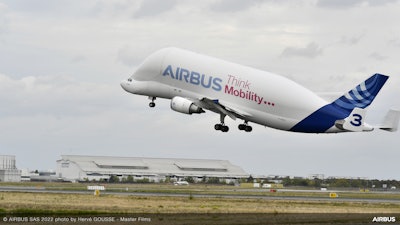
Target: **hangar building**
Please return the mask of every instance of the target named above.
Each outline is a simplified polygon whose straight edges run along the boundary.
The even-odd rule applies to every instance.
[[[208,178],[217,178],[221,181],[230,182],[234,182],[239,179],[249,177],[248,173],[238,166],[232,164],[226,160],[184,159],[162,158],[123,157],[97,156],[62,155],[60,160],[57,160],[57,172],[59,179],[72,182],[85,181],[90,181],[109,180],[111,176],[116,176],[120,179],[126,178],[130,175],[135,180],[147,179],[152,182],[161,182],[168,179],[173,180],[179,180],[188,177],[192,177],[196,182]]]
[[[17,182],[21,181],[21,171],[16,168],[16,163],[15,156],[5,155],[0,155],[0,181],[3,182]]]

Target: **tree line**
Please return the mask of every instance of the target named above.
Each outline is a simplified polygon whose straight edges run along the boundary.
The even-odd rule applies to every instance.
[[[370,180],[366,179],[335,178],[319,179],[295,178],[285,177],[286,178],[274,179],[273,183],[277,181],[282,183],[284,187],[292,187],[296,186],[300,187],[321,188],[363,188],[390,189],[393,187],[400,189],[400,180],[380,180],[374,179]],[[192,177],[185,177],[181,179],[190,183],[220,184],[233,185],[239,183],[259,182],[260,183],[271,183],[273,181],[256,179],[250,176],[249,178],[245,179],[241,179],[234,183],[233,182],[227,183],[219,178],[213,177],[205,177],[201,180],[196,180]],[[112,174],[109,179],[105,179],[99,182],[118,183],[154,183],[156,182],[147,178],[142,178],[138,179],[130,175],[126,177],[119,177]],[[176,180],[169,177],[167,177],[159,181],[159,183],[172,183]],[[89,182],[89,179],[84,181]]]
[[[388,189],[393,187],[400,188],[400,181],[396,180],[379,180],[375,179],[371,180],[363,179],[336,178],[319,179],[317,178],[313,179],[297,178],[292,178],[287,177],[282,179],[283,186],[301,186],[305,187],[326,188],[328,187],[343,188],[386,188]]]

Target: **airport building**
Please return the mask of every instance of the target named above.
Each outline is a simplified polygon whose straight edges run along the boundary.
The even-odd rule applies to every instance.
[[[195,181],[203,181],[210,178],[217,178],[222,182],[230,183],[231,182],[236,182],[238,179],[247,178],[251,176],[238,166],[232,164],[226,160],[183,159],[130,157],[93,156],[67,155],[62,155],[60,160],[57,160],[57,175],[60,180],[75,182],[84,181],[105,181],[109,180],[111,176],[115,176],[122,180],[131,177],[134,181],[146,179],[151,182],[162,182],[168,180],[175,181],[179,181],[190,176]]]
[[[0,155],[0,182],[17,182],[21,181],[21,171],[16,168],[16,161],[15,156],[5,155]]]

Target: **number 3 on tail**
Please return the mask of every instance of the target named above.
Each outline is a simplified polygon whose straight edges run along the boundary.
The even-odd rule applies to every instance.
[[[363,117],[359,114],[352,114],[353,120],[349,122],[352,124],[352,125],[358,127],[362,125],[362,121]]]

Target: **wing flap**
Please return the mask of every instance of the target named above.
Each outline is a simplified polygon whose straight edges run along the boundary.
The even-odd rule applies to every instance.
[[[244,119],[249,116],[251,116],[251,115],[247,113],[240,110],[235,109],[232,107],[225,104],[221,104],[218,99],[214,100],[207,98],[203,98],[196,102],[197,105],[201,107],[212,111],[221,114],[228,115],[231,119],[236,120],[237,118]]]

